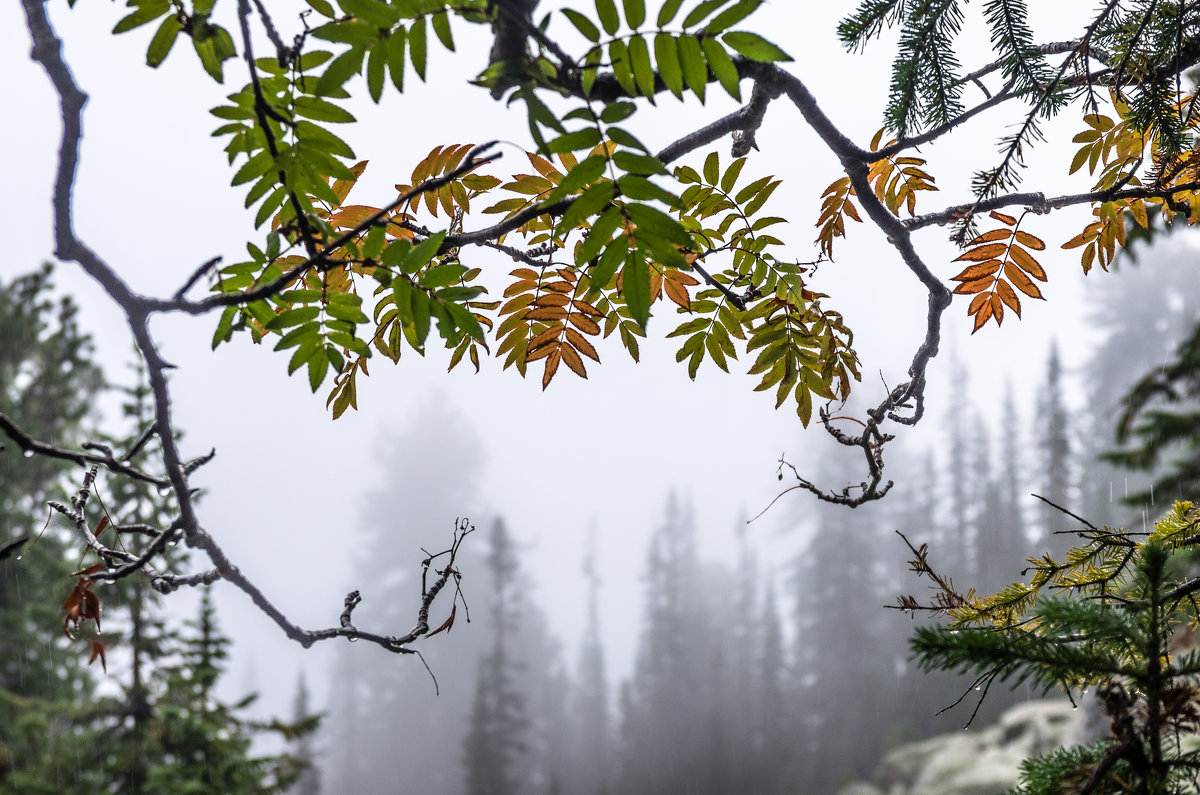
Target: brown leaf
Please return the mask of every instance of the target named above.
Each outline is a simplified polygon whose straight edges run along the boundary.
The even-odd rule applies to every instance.
[[[582,354],[598,362],[600,361],[597,351],[594,347],[584,336],[574,329],[567,328],[565,334],[567,341],[577,349]]]
[[[561,347],[561,351],[562,361],[577,375],[582,378],[587,379],[586,369],[577,351],[569,345]]]
[[[565,319],[568,315],[566,309],[559,307],[539,307],[529,310],[526,314],[526,318],[537,320],[555,321]]]
[[[578,328],[583,332],[590,335],[597,335],[600,331],[600,326],[590,318],[585,315],[578,313],[572,313],[568,319],[570,323]]]
[[[104,671],[106,674],[106,665],[105,646],[101,641],[93,639],[91,642],[91,655],[88,661],[89,666],[99,657]]]
[[[543,390],[545,390],[554,376],[558,368],[561,358],[558,347],[546,358],[546,360],[542,381]]]
[[[995,291],[989,295],[989,301],[991,305],[993,315],[996,320],[998,326],[1002,324],[1004,312],[1004,306],[1000,297]]]
[[[993,210],[989,214],[990,217],[1007,225],[1012,226],[1016,224],[1016,218]]]
[[[454,604],[448,618],[436,629],[425,637],[430,638],[444,631],[448,633],[453,626],[456,614],[456,604]]]
[[[990,294],[986,292],[980,292],[972,299],[968,309],[968,315],[970,316],[975,314],[985,302],[989,300]]]

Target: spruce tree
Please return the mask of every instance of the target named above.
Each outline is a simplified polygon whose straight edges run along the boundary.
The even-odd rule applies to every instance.
[[[594,537],[590,536],[583,564],[583,573],[588,585],[587,610],[577,672],[572,690],[571,725],[571,743],[568,791],[582,795],[601,795],[609,790],[615,758],[613,751],[613,731],[606,662],[598,609],[600,582],[595,560]]]

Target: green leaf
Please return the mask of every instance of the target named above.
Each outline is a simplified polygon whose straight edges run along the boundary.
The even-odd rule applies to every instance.
[[[638,201],[658,201],[676,208],[681,208],[682,204],[677,196],[641,176],[626,174],[617,179],[617,186],[623,196]]]
[[[630,95],[637,95],[637,88],[630,62],[628,49],[623,41],[616,39],[609,44],[609,56],[615,78],[623,90]]]
[[[192,36],[194,48],[206,72],[217,82],[223,82],[223,62],[235,56],[236,49],[228,32],[220,27],[205,25],[200,32],[193,29]]]
[[[147,52],[147,65],[156,69],[162,63],[169,53],[181,29],[178,19],[173,15],[165,18],[152,39]]]
[[[705,182],[710,185],[717,185],[720,177],[719,155],[716,151],[712,151],[706,158],[703,168],[703,173]]]
[[[149,23],[170,11],[170,5],[168,0],[154,0],[143,3],[133,12],[120,20],[112,30],[113,35],[123,33]]]
[[[613,124],[622,121],[632,115],[637,109],[635,103],[624,101],[615,101],[606,105],[600,115],[601,121],[606,124]]]
[[[349,13],[378,29],[390,27],[400,20],[400,13],[394,8],[376,0],[339,0],[339,4],[345,12]]]
[[[447,51],[454,51],[455,47],[448,15],[445,11],[432,15],[432,26],[437,37]]]
[[[212,347],[214,350],[223,342],[228,342],[232,336],[232,328],[234,320],[238,314],[238,307],[234,306],[228,306],[223,310],[212,340]]]
[[[411,63],[421,80],[425,81],[427,60],[426,41],[426,25],[425,18],[421,17],[413,22],[408,32],[407,39]]]
[[[650,277],[648,264],[635,254],[631,252],[627,258],[625,266],[622,271],[622,294],[633,318],[642,328],[646,327],[649,315],[650,299]]]
[[[585,219],[597,214],[612,201],[615,189],[611,182],[603,182],[589,188],[581,195],[571,205],[564,213],[558,224],[558,228],[564,230],[570,230],[581,224]]]
[[[632,36],[628,43],[628,49],[631,65],[638,88],[641,94],[652,99],[655,92],[655,77],[649,54],[649,49],[644,36]]]
[[[337,57],[332,61],[318,80],[315,93],[319,95],[326,95],[337,93],[342,87],[344,83],[361,70],[365,52],[360,49],[351,49]]]
[[[644,0],[623,0],[626,22],[629,27],[633,29],[637,29],[645,22],[646,12]]]
[[[373,102],[377,104],[381,99],[385,76],[387,55],[385,46],[381,44],[372,48],[368,57],[366,74],[368,90]]]
[[[735,160],[729,165],[721,179],[720,187],[726,194],[732,191],[747,159],[743,157]],[[735,201],[741,202],[745,201],[740,192]]]
[[[700,22],[706,18],[714,11],[721,6],[725,4],[729,0],[706,0],[694,8],[685,18],[683,24],[683,28],[688,28]]]
[[[394,85],[399,93],[404,91],[404,80],[406,45],[406,31],[401,26],[383,43],[386,49],[389,74]]]
[[[721,38],[724,42],[742,55],[751,60],[762,62],[791,61],[794,59],[777,46],[754,33],[735,31],[724,34]]]
[[[301,95],[295,98],[294,107],[297,115],[320,122],[333,123],[349,123],[357,120],[350,112],[328,101],[318,97]]]
[[[558,186],[553,192],[553,197],[565,196],[575,192],[599,178],[604,172],[608,161],[601,155],[592,155],[587,158],[568,171]]]
[[[659,28],[666,26],[677,14],[682,3],[682,0],[667,0],[660,9],[656,21]]]
[[[677,41],[680,62],[685,82],[687,86],[703,104],[708,80],[708,71],[701,43],[695,36],[681,36]]]
[[[613,0],[595,0],[597,14],[606,33],[610,35],[615,34],[620,25],[620,21],[617,9]]]
[[[621,149],[613,155],[613,162],[619,168],[630,173],[646,175],[654,174],[667,175],[668,171],[658,158],[650,155],[638,155]]]
[[[763,0],[742,0],[726,9],[719,14],[706,25],[705,32],[710,33],[717,33],[733,26],[758,9]]]
[[[683,75],[677,43],[674,37],[666,33],[657,33],[654,41],[655,57],[658,67],[659,74],[667,88],[678,98],[682,100],[683,90]]]
[[[470,311],[458,303],[447,302],[442,305],[453,320],[455,326],[480,343],[485,341],[484,332],[476,319]]]
[[[402,272],[411,275],[430,262],[437,253],[445,236],[444,231],[435,234],[413,247],[399,266]]]
[[[606,287],[612,279],[617,269],[627,257],[629,252],[629,247],[624,235],[620,235],[606,246],[597,263],[589,272],[593,284],[602,287]]]
[[[623,215],[620,207],[612,206],[603,212],[588,231],[585,240],[576,248],[575,261],[577,265],[582,265],[595,258],[611,239],[614,232],[623,219]]]
[[[739,75],[735,65],[724,48],[713,38],[704,38],[701,43],[708,62],[708,66],[726,91],[735,99],[740,102]]]
[[[573,9],[562,9],[562,13],[570,20],[575,27],[585,38],[594,43],[599,41],[600,37],[599,29],[595,25],[590,19],[581,13]]]
[[[276,330],[304,323],[316,319],[321,311],[319,306],[305,306],[286,310],[272,318],[269,322],[265,324],[268,329]]]
[[[341,305],[330,303],[326,308],[327,314],[333,318],[355,324],[364,324],[369,322],[369,318],[358,307]]]
[[[587,127],[580,130],[567,133],[556,138],[547,143],[545,149],[546,153],[556,153],[574,151],[582,149],[589,149],[600,143],[600,133],[595,127]]]
[[[329,368],[330,360],[324,347],[319,347],[308,360],[308,371],[309,383],[312,390],[315,393],[323,381]]]
[[[630,218],[644,234],[654,236],[689,249],[693,244],[693,240],[690,234],[678,221],[659,210],[644,204],[631,204],[626,207],[626,213]]]
[[[331,5],[325,0],[305,0],[306,3],[320,14],[331,19],[335,18],[335,13]]]
[[[432,267],[421,276],[420,283],[421,287],[432,290],[451,285],[461,280],[462,276],[468,271],[467,267],[457,264],[444,264]]]
[[[316,29],[312,34],[314,38],[332,42],[348,44],[355,49],[365,49],[371,46],[378,36],[378,29],[360,20],[349,20],[345,21],[329,24]]]

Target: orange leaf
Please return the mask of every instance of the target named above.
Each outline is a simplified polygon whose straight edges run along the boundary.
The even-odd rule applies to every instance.
[[[1020,317],[1021,315],[1021,307],[1019,298],[1009,283],[1003,280],[998,280],[997,287],[997,292],[1000,296],[1002,301],[1007,305]]]
[[[978,331],[992,316],[992,303],[989,301],[984,303],[976,314],[972,334]]]
[[[578,310],[594,317],[602,316],[604,313],[602,312],[594,306],[584,301],[577,299],[573,299],[571,303]]]
[[[993,280],[990,278],[985,278],[974,281],[961,283],[952,292],[955,294],[973,294],[988,290],[991,286]]]
[[[1002,325],[1004,310],[1004,306],[1001,299],[997,293],[994,292],[990,294],[989,301],[991,305],[992,312],[998,326]]]
[[[1026,251],[1022,248],[1014,245],[1010,250],[1011,259],[1023,270],[1030,274],[1033,278],[1043,281],[1047,281],[1047,276],[1044,270],[1036,260]]]
[[[967,251],[953,261],[967,260],[968,261],[981,261],[990,259],[1004,252],[1007,246],[1002,243],[989,243]]]
[[[379,212],[381,208],[357,205],[349,205],[341,208],[330,217],[329,222],[337,228],[354,228]]]
[[[1016,224],[1016,218],[993,210],[989,214],[990,217],[1007,225],[1012,226]]]
[[[546,293],[537,297],[532,303],[536,306],[552,306],[565,307],[570,299],[566,296],[560,293]]]
[[[994,274],[1001,268],[1001,262],[998,260],[989,260],[989,261],[969,266],[957,275],[951,278],[955,281],[974,281]]]
[[[1005,275],[1014,286],[1023,293],[1034,298],[1043,298],[1037,285],[1022,271],[1011,262],[1005,265],[1004,271]]]
[[[980,292],[972,299],[968,309],[968,316],[973,315],[978,312],[983,303],[989,300],[990,294],[986,292]]]
[[[1006,240],[1014,235],[1012,230],[999,228],[987,232],[976,237],[967,245],[978,245],[984,243],[992,242],[1000,240]]]
[[[1015,234],[1017,241],[1029,248],[1039,251],[1045,249],[1045,243],[1039,238],[1029,233],[1022,230],[1017,230]]]

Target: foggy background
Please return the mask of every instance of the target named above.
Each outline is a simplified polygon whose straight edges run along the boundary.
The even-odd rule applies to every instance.
[[[756,380],[704,365],[693,384],[675,361],[668,316],[653,320],[637,367],[615,342],[603,346],[586,382],[564,374],[547,390],[490,360],[446,374],[446,354],[406,355],[396,367],[377,359],[359,391],[360,411],[331,422],[324,397],[286,374],[286,361],[242,338],[211,352],[216,317],[156,317],[152,329],[174,371],[175,419],[189,457],[216,448],[217,458],[197,474],[202,522],[240,566],[291,619],[308,628],[336,625],[346,591],[360,589],[359,628],[402,633],[415,621],[421,546],[434,552],[448,544],[455,517],[469,517],[479,532],[467,540],[463,587],[473,621],[420,645],[441,685],[440,698],[419,661],[359,645],[323,643],[307,651],[292,643],[238,591],[220,584],[214,591],[224,629],[235,639],[230,696],[258,690],[263,715],[287,714],[301,673],[328,720],[317,742],[328,777],[381,760],[422,759],[427,792],[459,792],[463,741],[482,656],[495,652],[494,579],[486,559],[498,519],[511,535],[517,629],[506,650],[519,658],[538,759],[579,759],[549,740],[573,737],[563,697],[580,678],[589,626],[599,628],[613,736],[637,736],[637,694],[649,697],[652,606],[664,595],[663,560],[673,560],[702,596],[681,600],[715,621],[699,648],[732,665],[761,657],[746,632],[776,631],[790,688],[805,689],[813,655],[839,637],[849,659],[885,655],[883,670],[903,671],[910,620],[879,606],[925,586],[906,574],[906,551],[892,531],[902,529],[913,539],[991,536],[980,525],[987,483],[999,479],[1004,433],[1012,434],[1021,495],[1044,489],[1035,436],[1052,342],[1060,353],[1074,451],[1095,440],[1121,384],[1167,356],[1198,305],[1162,274],[1191,253],[1191,233],[1178,234],[1151,256],[1153,268],[1082,277],[1076,252],[1057,248],[1086,222],[1087,208],[1073,208],[1028,226],[1046,241],[1047,303],[1026,301],[1023,318],[971,335],[964,303],[946,312],[942,353],[933,364],[926,420],[889,447],[887,476],[899,484],[884,502],[854,512],[825,508],[797,491],[747,526],[784,486],[774,476],[781,455],[822,486],[839,488],[863,477],[859,458],[752,389]],[[107,33],[124,12],[114,3],[59,4],[50,11],[78,83],[90,95],[75,202],[77,232],[140,293],[171,294],[199,263],[219,254],[236,263],[253,231],[207,110],[245,81],[241,62],[228,62],[226,87],[206,79],[183,40],[157,72],[142,64],[153,26],[114,38]],[[356,203],[381,204],[435,144],[510,141],[491,174],[524,170],[525,120],[464,83],[485,66],[486,31],[455,24],[458,55],[430,46],[429,87],[412,78],[404,95],[350,105],[360,123],[339,132],[371,164],[351,197]],[[872,226],[852,224],[834,262],[822,265],[812,283],[853,328],[864,375],[845,414],[859,413],[901,380],[924,329],[925,294]],[[18,115],[5,126],[0,210],[8,243],[0,278],[8,279],[53,256],[50,193],[59,124],[54,95],[42,70],[29,62],[24,18],[15,4],[0,7],[0,62]],[[861,55],[841,52],[833,31],[849,5],[776,3],[747,21],[795,57],[792,66],[836,123],[862,145],[879,128],[894,42],[887,35]],[[785,179],[769,206],[792,222],[780,233],[800,260],[812,259],[820,192],[841,170],[789,105],[772,105],[744,174]],[[972,168],[992,162],[995,142],[1023,109],[1016,105],[973,121],[926,156],[941,192],[920,195],[919,211],[963,201]],[[109,378],[123,379],[133,349],[119,311],[75,266],[59,265],[56,285],[77,297]],[[921,720],[879,744],[961,726],[962,715],[930,716],[959,695],[955,682],[915,684],[912,673],[860,687]],[[665,97],[636,116],[641,137],[653,150],[736,107],[713,91],[707,108]],[[1028,187],[1054,191],[1081,189],[1066,173],[1072,122],[1048,124],[1050,143],[1031,152]],[[1136,294],[1147,298],[1130,326],[1144,346],[1102,359],[1116,305]],[[983,470],[964,517],[953,514],[954,433]],[[845,631],[810,626],[819,602],[802,602],[818,571],[838,572],[839,595],[826,603]],[[1033,9],[1040,41],[1077,35],[1078,2]],[[1024,495],[1015,528],[1003,528],[1018,554],[1041,551],[1019,539],[1043,537],[1041,515]],[[940,275],[953,276],[954,249],[937,228],[917,235],[919,250]],[[992,587],[1019,576],[1021,554],[985,564]],[[1071,505],[1087,499],[1082,458],[1071,462]],[[471,251],[471,260],[502,275],[515,266],[487,251]],[[870,723],[877,699],[839,705],[859,724]],[[961,50],[968,70],[986,46],[986,31],[970,29],[980,47]],[[190,615],[195,597],[177,594],[167,604]],[[99,427],[116,416],[115,404],[97,406]],[[292,19],[281,2],[270,9],[285,30]],[[1098,488],[1122,496],[1124,474]],[[1178,298],[1164,318],[1160,299],[1173,290]],[[350,763],[343,749],[353,740],[363,757]],[[1016,423],[1004,417],[1008,389]]]

